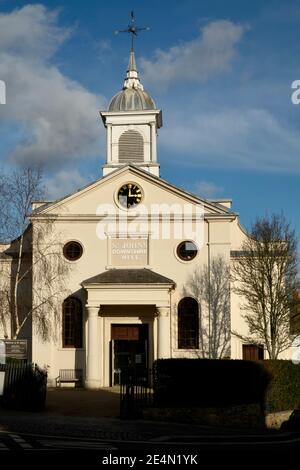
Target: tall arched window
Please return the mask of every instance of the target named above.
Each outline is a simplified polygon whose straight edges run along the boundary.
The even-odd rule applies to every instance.
[[[81,348],[82,346],[83,315],[82,314],[82,304],[80,300],[75,297],[69,297],[63,301],[63,328],[62,332],[63,340],[63,348]]]
[[[178,305],[178,349],[197,349],[199,346],[199,321],[198,302],[194,299],[190,297],[186,297],[181,299]]]
[[[143,136],[138,132],[134,130],[129,130],[122,133],[119,139],[119,162],[125,163],[127,162],[138,163],[144,161],[144,143]]]

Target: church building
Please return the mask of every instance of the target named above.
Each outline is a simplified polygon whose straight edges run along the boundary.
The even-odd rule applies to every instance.
[[[191,282],[204,267],[210,270],[214,260],[219,259],[228,267],[241,248],[241,244],[247,234],[240,224],[238,215],[231,210],[231,200],[206,200],[161,179],[157,142],[158,132],[163,132],[162,112],[141,83],[135,59],[135,54],[132,48],[123,88],[111,100],[107,110],[100,112],[107,139],[106,158],[101,177],[87,186],[61,199],[51,202],[36,202],[30,217],[30,231],[32,239],[28,244],[33,265],[30,298],[33,306],[39,304],[44,281],[35,269],[41,227],[51,226],[52,245],[56,244],[67,266],[61,297],[56,301],[60,316],[47,319],[56,332],[46,337],[39,332],[38,317],[32,316],[32,325],[26,332],[32,361],[48,370],[49,385],[54,385],[61,369],[81,369],[86,388],[108,387],[119,383],[122,367],[135,367],[137,371],[148,371],[156,358],[208,357],[207,349],[203,342],[214,326]],[[243,343],[232,331],[247,334],[247,328],[243,318],[239,299],[231,291],[226,331],[222,332],[224,344],[220,345],[219,357],[243,358],[263,358],[263,348]],[[6,248],[2,244],[0,262],[4,262]]]

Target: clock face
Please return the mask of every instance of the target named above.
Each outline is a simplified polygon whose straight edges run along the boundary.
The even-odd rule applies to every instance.
[[[142,199],[142,191],[140,187],[136,184],[132,183],[127,183],[120,188],[118,192],[118,200],[120,205],[125,208],[130,208],[134,207],[140,203]]]

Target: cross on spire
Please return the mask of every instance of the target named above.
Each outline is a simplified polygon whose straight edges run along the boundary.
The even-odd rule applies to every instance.
[[[130,22],[127,28],[122,30],[119,30],[115,31],[115,34],[124,33],[130,33],[131,35],[131,49],[133,52],[134,48],[134,36],[137,36],[139,31],[146,31],[150,29],[149,27],[137,27],[135,21],[135,16],[133,11],[131,11],[130,18]]]

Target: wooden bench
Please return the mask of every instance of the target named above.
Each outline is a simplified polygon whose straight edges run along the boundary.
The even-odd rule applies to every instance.
[[[75,383],[75,387],[76,385],[77,384],[82,385],[82,369],[60,369],[59,371],[59,375],[56,379],[56,386],[61,386],[62,383]]]

